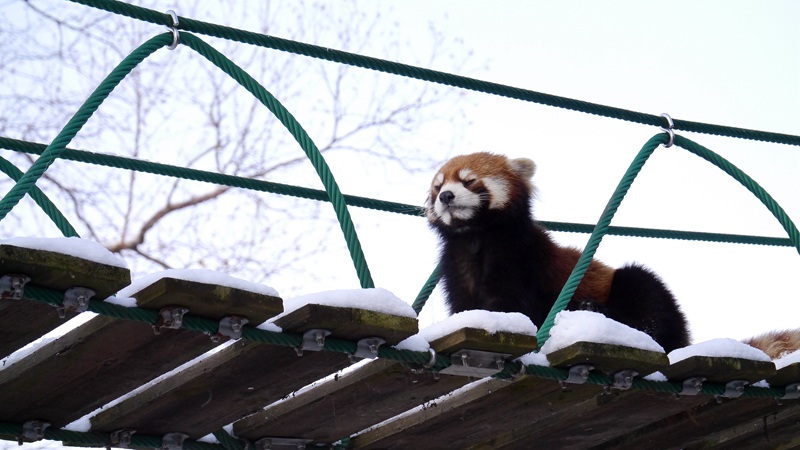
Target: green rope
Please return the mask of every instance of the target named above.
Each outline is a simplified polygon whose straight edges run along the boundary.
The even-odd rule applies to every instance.
[[[59,210],[39,188],[33,185],[29,193],[31,197],[36,203],[47,215],[51,220],[55,224],[65,237],[79,237],[77,232]],[[0,170],[16,182],[20,180],[24,174],[15,166],[10,162],[4,158],[0,157]]]
[[[440,263],[434,269],[426,282],[421,289],[412,305],[412,309],[419,315],[427,300],[438,283],[440,276]]]
[[[257,191],[291,196],[318,201],[330,201],[325,191],[249,178],[223,174],[118,156],[66,148],[61,155],[61,159],[197,181]],[[629,227],[609,226],[608,235],[730,243],[790,247],[794,244],[787,238],[756,236]],[[424,216],[424,207],[344,194],[346,205],[418,217]],[[4,137],[0,137],[0,148],[33,154],[40,154],[47,148],[44,144],[28,142]],[[562,232],[591,233],[596,225],[548,221],[539,221],[544,226],[551,231]]]
[[[26,193],[30,192],[36,182],[53,162],[58,158],[68,144],[117,85],[142,61],[159,48],[169,44],[172,40],[171,35],[163,34],[150,39],[135,50],[122,61],[101,83],[84,103],[38,159],[0,201],[0,221],[4,218]]]
[[[179,16],[179,29],[277,50],[426,81],[571,110],[652,126],[668,126],[666,119],[657,115],[647,114],[528,90],[379,59],[318,46],[298,42],[195,20]],[[737,128],[675,119],[673,129],[792,145],[800,145],[800,136]],[[77,3],[152,23],[170,27],[173,21],[168,14],[112,0],[70,0]]]
[[[628,168],[609,201],[588,241],[586,246],[561,292],[537,334],[537,340],[540,346],[548,339],[556,314],[565,309],[581,281],[602,239],[607,233],[611,221],[631,185],[647,160],[657,147],[668,142],[668,135],[660,133],[649,140],[642,148]],[[793,246],[800,252],[800,233],[786,213],[765,190],[746,174],[725,159],[710,150],[679,135],[675,135],[675,144],[699,156],[722,170],[735,179],[758,198],[781,224],[788,235]]]
[[[373,288],[374,284],[345,201],[330,169],[316,146],[303,128],[285,107],[271,94],[252,77],[219,52],[198,38],[190,34],[181,32],[180,41],[206,58],[236,81],[258,99],[262,104],[268,108],[289,131],[301,147],[317,172],[325,188],[337,216],[361,284],[362,288]],[[163,36],[171,36],[170,32]]]

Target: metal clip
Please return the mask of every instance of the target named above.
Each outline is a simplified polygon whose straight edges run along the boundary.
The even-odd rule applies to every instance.
[[[23,430],[22,434],[18,436],[18,444],[21,445],[25,442],[35,442],[44,439],[44,435],[45,429],[49,427],[51,424],[47,422],[35,420],[29,420],[23,424]]]
[[[749,384],[749,382],[745,380],[733,380],[726,383],[725,387],[725,391],[721,397],[728,398],[738,398],[743,394],[745,386]]]
[[[122,448],[126,448],[130,447],[131,443],[132,435],[137,431],[133,429],[125,428],[112,432],[110,436],[109,442],[106,446],[106,449],[108,450],[112,447]]]
[[[289,438],[264,438],[255,442],[254,446],[256,450],[304,450],[308,443],[312,442],[312,439]]]
[[[184,433],[174,432],[172,433],[168,433],[163,436],[161,450],[182,450],[184,440],[190,436]]]
[[[168,48],[170,50],[174,50],[178,45],[180,41],[180,37],[178,29],[179,23],[178,17],[174,10],[169,10],[165,13],[169,14],[172,19],[173,25],[167,28],[172,32],[173,36],[173,41]]]
[[[243,327],[250,321],[245,317],[236,315],[232,315],[221,318],[217,334],[211,336],[212,341],[216,342],[220,341],[223,337],[228,337],[232,339],[237,339],[241,338]]]
[[[354,355],[357,357],[368,359],[372,359],[377,358],[378,354],[378,350],[380,346],[386,342],[384,339],[377,337],[370,338],[366,338],[360,339],[357,343],[357,349]]]
[[[707,379],[704,377],[693,377],[687,379],[683,381],[682,388],[681,392],[677,395],[698,395],[702,388],[703,382]]]
[[[670,148],[674,143],[675,138],[674,127],[674,123],[671,117],[667,113],[662,113],[660,116],[665,118],[667,122],[669,128],[660,127],[661,130],[668,134],[669,138],[667,144],[664,144],[666,148]]]
[[[19,300],[23,298],[25,284],[30,281],[30,277],[22,274],[7,274],[0,277],[0,299],[7,300]]]
[[[85,312],[89,306],[89,302],[95,294],[95,291],[91,289],[83,287],[73,287],[65,291],[64,298],[61,306],[57,307],[58,314],[61,319],[65,319],[67,311],[73,311],[79,313]]]
[[[590,371],[594,369],[594,366],[589,364],[580,364],[569,367],[569,373],[568,378],[561,383],[563,388],[563,383],[578,384],[584,384],[588,379]]]
[[[331,334],[331,331],[323,329],[310,329],[303,334],[303,341],[300,347],[296,349],[299,356],[302,356],[302,352],[305,350],[314,351],[319,351],[323,350],[325,342],[325,338]]]
[[[503,370],[505,359],[512,355],[509,354],[465,349],[456,352],[451,355],[451,365],[439,372],[446,374],[474,377],[484,377],[493,375]]]
[[[159,320],[153,326],[153,330],[156,335],[159,335],[162,328],[175,329],[181,329],[183,317],[189,310],[188,308],[179,306],[168,306],[163,308],[159,312]]]
[[[621,390],[629,390],[632,386],[633,378],[640,374],[636,371],[632,370],[623,370],[615,373],[614,376],[614,381],[611,387]]]
[[[795,399],[800,398],[800,383],[793,383],[785,386],[785,395],[780,399]]]

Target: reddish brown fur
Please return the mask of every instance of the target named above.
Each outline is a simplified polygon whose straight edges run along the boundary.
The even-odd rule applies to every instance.
[[[770,358],[775,359],[779,358],[787,354],[800,349],[800,329],[795,329],[791,330],[787,330],[771,331],[742,341],[749,345],[764,351]]]

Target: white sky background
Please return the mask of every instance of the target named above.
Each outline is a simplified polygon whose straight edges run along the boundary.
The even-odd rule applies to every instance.
[[[487,67],[461,74],[513,86],[652,114],[669,113],[673,118],[800,135],[800,26],[800,4],[789,1],[757,2],[720,1],[708,2],[531,2],[409,1],[397,2],[361,1],[365,7],[393,8],[387,19],[401,23],[404,37],[425,36],[430,22],[447,36],[462,38],[474,61],[487,61]],[[414,135],[408,138],[421,143],[430,140],[457,141],[458,149],[443,148],[435,155],[443,161],[458,153],[489,151],[532,158],[539,166],[534,180],[540,195],[533,208],[540,220],[594,223],[632,158],[659,129],[471,92],[470,123],[430,131],[461,134],[457,136]],[[795,249],[631,238],[605,237],[597,256],[613,266],[636,260],[658,271],[673,291],[689,319],[695,342],[720,337],[742,338],[768,330],[799,326],[797,280],[800,275],[800,256]],[[679,148],[658,148],[639,176],[612,224],[616,225],[777,236],[786,236],[778,223],[749,192],[706,162]],[[437,241],[422,219],[356,209],[352,212],[376,285],[387,289],[411,302],[435,265]],[[800,148],[687,133],[682,135],[716,151],[752,176],[779,202],[796,223],[800,223]],[[367,170],[345,156],[328,160],[344,193],[421,205],[433,173],[411,177]],[[308,292],[359,286],[347,256],[338,253],[327,270],[342,272],[331,282],[308,286]],[[420,318],[423,325],[444,317],[438,290]],[[583,247],[589,235],[555,233],[558,242]],[[421,38],[402,51],[410,56],[427,48],[430,40]],[[222,16],[194,18],[248,29],[247,25],[227,23]],[[272,286],[287,297],[278,279]],[[181,12],[180,3],[163,6]],[[431,67],[450,72],[452,67]]]
[[[668,113],[674,118],[794,134],[800,134],[800,59],[798,55],[800,4],[788,2],[673,2],[669,3],[632,2],[506,2],[487,7],[477,2],[408,2],[394,5],[398,20],[408,24],[409,33],[433,19],[448,34],[462,37],[477,59],[490,61],[487,69],[473,76],[504,84],[652,114]],[[490,151],[532,158],[539,166],[534,180],[540,193],[534,208],[537,219],[595,223],[625,169],[646,140],[659,131],[655,128],[480,94],[470,96],[478,105],[462,138],[459,152]],[[721,337],[742,338],[774,328],[798,327],[796,279],[800,273],[800,256],[795,249],[631,238],[606,237],[596,256],[615,266],[632,260],[647,264],[659,273],[675,293],[689,320],[695,341]],[[710,164],[681,149],[658,148],[637,179],[612,224],[616,225],[777,236],[786,236],[777,221],[750,193]],[[687,137],[721,154],[753,177],[782,205],[796,223],[800,218],[797,175],[800,171],[800,148],[685,133]],[[399,257],[388,278],[381,262],[371,262],[377,282],[404,297],[409,280],[424,279],[434,240],[426,230],[418,230],[423,247],[398,248]],[[423,197],[402,184],[389,198],[412,202]],[[383,222],[381,236],[409,235],[407,226]],[[556,233],[558,241],[582,247],[589,235]],[[414,183],[416,191],[425,190],[427,179]],[[373,185],[345,189],[369,193]],[[374,234],[365,232],[362,239],[369,243]]]

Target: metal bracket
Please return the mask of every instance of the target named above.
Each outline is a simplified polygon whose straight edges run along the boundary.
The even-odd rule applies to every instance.
[[[615,373],[614,376],[614,381],[611,387],[621,390],[629,390],[632,386],[633,378],[639,375],[638,371],[630,370],[623,370]]]
[[[304,450],[308,443],[312,442],[312,439],[289,438],[264,438],[255,442],[254,446],[256,450]]]
[[[703,382],[707,379],[704,377],[693,377],[687,379],[683,381],[682,391],[678,395],[695,395],[699,394],[702,388]]]
[[[780,399],[795,399],[800,398],[800,383],[793,383],[785,386],[785,395]]]
[[[721,397],[728,398],[736,398],[740,397],[743,393],[745,386],[749,384],[749,382],[745,380],[733,380],[726,383],[725,388],[725,393],[723,393]]]
[[[180,329],[182,325],[183,317],[189,310],[188,308],[179,306],[168,306],[163,308],[159,312],[159,320],[153,326],[153,330],[156,335],[159,335],[162,328],[173,329]]]
[[[73,311],[79,313],[87,311],[89,306],[89,302],[94,295],[96,294],[94,290],[83,287],[74,287],[66,290],[65,292],[63,301],[61,306],[57,307],[58,314],[61,319],[65,319],[67,311]]]
[[[228,337],[232,339],[241,339],[243,327],[250,321],[245,316],[232,315],[221,318],[219,326],[218,333],[211,336],[211,340],[215,342],[219,341],[224,337]]]
[[[23,298],[25,284],[30,281],[30,277],[23,274],[4,274],[0,279],[0,299],[7,300],[19,300]]]
[[[108,450],[112,447],[122,448],[126,448],[130,447],[131,443],[132,435],[137,431],[133,429],[125,428],[112,432],[110,436],[109,442],[106,447]]]
[[[589,364],[580,364],[569,367],[569,373],[568,378],[561,383],[580,384],[584,384],[588,379],[590,371],[594,370],[594,366]]]
[[[47,422],[35,420],[29,420],[23,424],[23,430],[22,434],[18,436],[18,443],[20,446],[25,442],[35,442],[44,439],[44,435],[45,429],[49,427],[51,424]]]
[[[354,356],[367,359],[373,359],[377,358],[378,354],[378,350],[380,346],[386,342],[384,339],[377,337],[372,337],[370,338],[366,338],[360,339],[357,343],[357,349]]]
[[[174,432],[172,433],[168,433],[163,436],[161,450],[182,450],[184,440],[190,436],[184,433]]]
[[[301,346],[296,349],[298,356],[302,356],[302,352],[305,350],[314,351],[319,351],[323,350],[325,342],[325,338],[331,334],[331,331],[323,329],[310,329],[303,334],[303,340]]]
[[[503,370],[506,358],[510,357],[510,354],[464,349],[456,352],[451,355],[451,365],[440,371],[440,373],[473,377],[485,377],[493,375]]]

